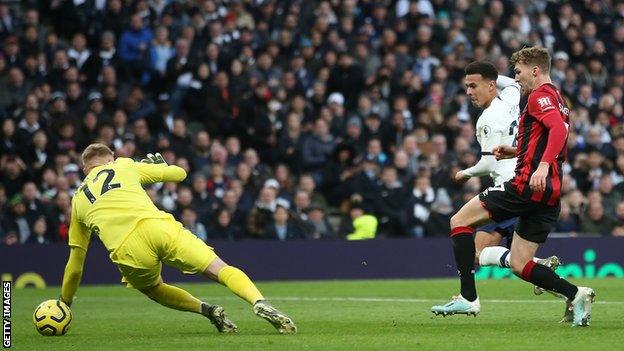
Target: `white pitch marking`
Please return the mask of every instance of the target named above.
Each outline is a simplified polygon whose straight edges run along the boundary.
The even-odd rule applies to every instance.
[[[374,297],[313,297],[291,296],[267,296],[268,300],[275,301],[299,301],[322,302],[376,302],[399,303],[440,303],[446,301],[441,299],[396,298]],[[486,299],[480,301],[483,303],[493,303],[534,304],[559,304],[563,302],[561,299],[539,300],[534,300],[524,299],[526,300],[514,299],[507,300],[501,299]],[[91,300],[102,301],[109,300],[113,301],[124,300],[142,300],[143,296],[129,297],[80,296],[76,300]],[[239,297],[229,295],[227,296],[210,295],[208,296],[200,296],[208,301],[229,300],[239,300]],[[609,305],[623,305],[624,301],[597,301],[592,304]]]
[[[285,296],[275,296],[268,299],[270,300],[293,301],[319,301],[366,302],[392,302],[415,303],[432,303],[441,302],[444,300],[434,299],[397,298],[365,297],[307,297]],[[489,300],[480,300],[484,303],[562,303],[562,300],[512,300],[493,299]],[[597,301],[593,304],[624,304],[624,301]]]

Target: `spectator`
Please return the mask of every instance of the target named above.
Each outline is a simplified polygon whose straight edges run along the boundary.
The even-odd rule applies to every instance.
[[[59,192],[54,199],[54,202],[48,206],[48,210],[46,214],[48,225],[47,238],[52,242],[67,242],[69,230],[71,211],[71,198],[68,192]]]
[[[194,234],[203,241],[207,241],[207,231],[205,227],[202,223],[197,220],[197,213],[193,208],[187,207],[182,210],[181,217],[181,221],[185,228]]]
[[[6,154],[1,156],[0,157],[0,170],[2,170],[0,182],[5,188],[7,193],[7,197],[11,198],[20,190],[20,185],[24,183],[25,179],[27,178],[25,172],[27,168],[26,164],[19,157],[12,154]]]
[[[160,26],[155,31],[154,39],[150,48],[150,67],[154,72],[154,77],[157,82],[162,82],[161,78],[164,78],[167,68],[167,64],[170,58],[174,55],[175,51],[171,42],[169,39],[169,32],[167,28],[168,27]]]
[[[358,97],[365,85],[365,80],[364,73],[361,67],[355,63],[352,56],[347,52],[342,52],[338,59],[338,64],[332,69],[327,85],[327,89],[329,93],[338,92],[344,96],[345,108],[350,109],[356,106]]]
[[[251,211],[247,220],[246,230],[250,237],[255,238],[262,238],[267,236],[266,233],[267,227],[271,220],[276,207],[277,193],[276,189],[272,187],[263,187],[260,191],[257,202]]]
[[[402,235],[402,231],[400,223],[400,212],[404,205],[405,195],[405,190],[403,184],[398,180],[397,171],[393,166],[384,167],[381,174],[381,184],[378,192],[379,196],[376,200],[376,211],[379,215],[380,229],[380,233],[392,236]]]
[[[431,213],[431,207],[436,199],[436,190],[431,186],[429,178],[425,176],[419,176],[414,182],[412,192],[408,197],[403,216],[403,225],[409,236],[420,237],[424,237],[426,234],[426,225]]]
[[[134,79],[139,80],[143,78],[142,74],[144,70],[144,65],[147,61],[152,38],[152,32],[149,28],[145,28],[142,19],[138,14],[135,14],[130,17],[130,27],[124,31],[121,35],[119,43],[119,52],[120,58],[130,66]]]
[[[334,136],[329,133],[329,127],[326,121],[321,119],[319,119],[315,122],[314,133],[307,138],[303,143],[302,156],[303,169],[307,171],[319,171],[331,155],[336,144]]]
[[[7,118],[2,121],[2,138],[0,148],[1,153],[4,155],[11,154],[15,154],[17,151],[17,143],[16,128],[15,123],[13,119]]]
[[[325,198],[321,193],[317,191],[317,184],[312,175],[308,174],[302,174],[299,179],[298,190],[307,192],[310,198],[311,203],[315,203],[326,208],[327,206],[327,202]]]
[[[216,211],[214,223],[209,227],[207,233],[207,237],[209,241],[217,239],[220,240],[237,240],[243,237],[240,228],[232,219],[231,213],[225,208],[222,208]]]
[[[598,190],[602,196],[602,200],[603,208],[607,210],[607,214],[611,217],[615,215],[615,211],[618,203],[624,200],[624,198],[619,190],[614,188],[611,175],[606,173],[601,175],[599,181]]]
[[[303,230],[290,216],[288,207],[282,204],[278,204],[273,212],[272,221],[268,224],[264,234],[266,239],[274,239],[282,241],[297,239],[305,239],[306,236]]]
[[[107,31],[102,34],[100,38],[100,45],[99,50],[95,53],[89,54],[83,65],[79,66],[86,77],[87,86],[92,87],[97,86],[103,68],[107,66],[113,67],[115,70],[119,70],[125,73],[123,70],[123,66],[121,63],[120,58],[115,45],[116,37],[113,32]]]
[[[590,234],[610,235],[615,224],[611,217],[606,215],[602,203],[598,202],[590,202],[586,211],[581,218],[581,225],[580,229],[581,233]]]
[[[570,205],[565,201],[561,201],[561,211],[557,222],[554,231],[557,232],[562,232],[574,234],[578,233],[580,229],[579,221],[578,217],[571,213]]]
[[[17,243],[23,244],[27,242],[32,232],[27,216],[27,208],[19,194],[12,197],[9,203],[9,213],[4,216],[4,222],[2,226],[7,232],[7,234],[12,233],[16,236]],[[14,239],[10,238],[5,239],[12,243]]]
[[[617,204],[615,211],[615,223],[611,234],[614,236],[624,236],[624,202],[621,202]]]
[[[308,208],[307,213],[307,223],[311,225],[311,232],[310,237],[314,239],[336,239],[337,235],[334,229],[331,225],[327,217],[323,208],[315,204],[311,204]]]
[[[87,42],[85,36],[81,33],[75,33],[72,39],[71,47],[67,51],[68,56],[73,62],[79,70],[83,67],[85,63],[89,58],[91,54],[90,50],[87,47]]]
[[[212,211],[217,205],[210,194],[207,189],[207,177],[202,173],[198,172],[193,175],[192,180],[192,188],[193,202],[192,206],[197,212],[198,217],[200,218],[200,222],[207,224],[207,220],[210,216]]]
[[[351,202],[349,213],[353,223],[354,232],[346,235],[346,240],[361,240],[374,239],[377,232],[378,221],[376,217],[370,214],[366,214],[361,203],[357,202]]]
[[[42,244],[50,244],[48,237],[47,230],[48,232],[47,223],[45,217],[41,216],[41,217],[37,218],[34,223],[32,227],[32,235],[28,239],[28,243],[41,245]]]

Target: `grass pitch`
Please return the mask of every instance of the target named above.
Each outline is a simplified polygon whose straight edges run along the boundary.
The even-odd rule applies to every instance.
[[[515,280],[495,281],[477,281],[483,311],[478,317],[456,316],[435,318],[429,310],[432,305],[446,302],[458,289],[458,280],[405,280],[285,282],[258,283],[259,287],[275,306],[289,314],[300,328],[297,335],[280,335],[266,322],[253,315],[249,305],[229,293],[226,288],[212,283],[179,285],[204,300],[221,304],[239,328],[239,334],[221,336],[203,316],[163,308],[136,291],[119,286],[80,287],[72,309],[74,316],[73,324],[67,335],[58,337],[42,337],[35,331],[31,318],[35,307],[42,301],[59,295],[59,288],[13,290],[13,348],[17,350],[269,350],[507,350],[619,350],[624,342],[624,286],[621,279],[575,280],[576,284],[593,287],[597,294],[589,328],[573,328],[568,324],[558,324],[564,309],[564,302],[550,295],[534,296],[530,284]]]

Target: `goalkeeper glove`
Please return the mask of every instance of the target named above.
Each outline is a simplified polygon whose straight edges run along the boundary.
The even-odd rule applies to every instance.
[[[162,164],[166,166],[168,165],[161,154],[157,153],[153,154],[149,153],[146,156],[146,158],[141,160],[141,162],[151,164]]]

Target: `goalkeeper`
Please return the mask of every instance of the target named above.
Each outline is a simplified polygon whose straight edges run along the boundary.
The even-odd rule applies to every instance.
[[[215,254],[214,250],[177,222],[171,214],[158,210],[141,185],[159,182],[179,182],[186,178],[186,172],[180,167],[167,165],[160,154],[148,154],[148,158],[138,162],[125,158],[114,159],[113,152],[105,145],[96,143],[88,146],[82,154],[83,169],[86,177],[72,199],[72,210],[69,234],[70,255],[64,274],[60,299],[70,306],[80,281],[91,233],[98,235],[109,252],[110,258],[117,266],[129,287],[134,287],[163,306],[205,315],[220,332],[237,332],[237,326],[227,318],[222,307],[201,301],[183,289],[164,283],[161,276],[162,263],[175,267],[186,273],[199,273],[224,285],[237,295],[252,305],[254,314],[268,321],[282,334],[296,333],[296,327],[291,319],[268,303],[247,275],[237,268],[228,265]]]

